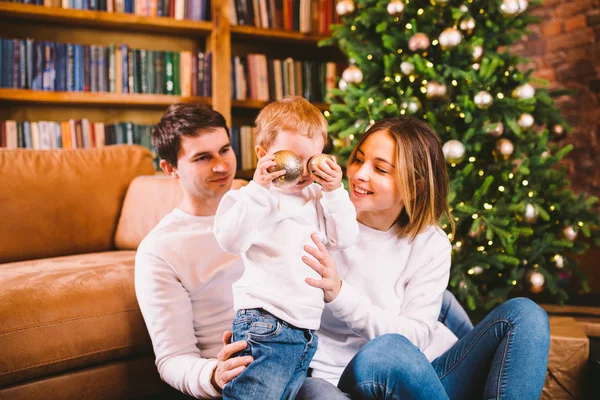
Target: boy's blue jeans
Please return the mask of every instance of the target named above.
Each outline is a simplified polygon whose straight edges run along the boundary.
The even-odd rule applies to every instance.
[[[246,340],[248,344],[247,348],[236,355],[241,356],[251,355],[254,360],[239,376],[225,385],[223,392],[223,399],[262,399],[267,400],[294,399],[306,377],[308,367],[316,351],[318,342],[316,334],[311,330],[298,328],[291,325],[262,309],[239,310],[233,322],[233,334],[232,341]]]

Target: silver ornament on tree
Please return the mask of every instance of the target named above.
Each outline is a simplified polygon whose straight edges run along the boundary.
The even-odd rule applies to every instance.
[[[479,63],[475,63],[472,65],[472,69],[476,71],[479,71],[480,69],[480,65]]]
[[[392,0],[387,6],[387,11],[391,16],[396,17],[402,15],[405,9],[405,6],[403,2],[399,0]]]
[[[400,69],[403,74],[405,75],[409,75],[413,73],[415,69],[415,67],[412,63],[406,62],[402,62],[400,65]]]
[[[466,150],[464,145],[460,141],[456,140],[451,140],[444,143],[442,148],[444,156],[447,162],[454,164],[459,164],[465,157]]]
[[[287,188],[296,185],[302,178],[304,167],[301,158],[294,152],[287,150],[281,150],[274,153],[275,161],[276,165],[271,167],[266,170],[270,173],[282,170],[286,170],[286,174],[273,180],[272,184],[280,188]]]
[[[480,91],[474,98],[474,102],[477,107],[481,109],[488,109],[493,103],[493,98],[491,94],[489,92],[485,91]]]
[[[401,108],[406,110],[409,114],[414,114],[418,112],[421,108],[421,104],[419,100],[415,97],[411,97],[405,101],[401,104]]]
[[[342,74],[342,78],[345,82],[353,84],[357,84],[363,81],[363,74],[361,70],[356,66],[355,65],[351,65],[345,69]]]
[[[472,59],[474,62],[478,62],[482,59],[483,55],[483,47],[481,46],[474,46],[472,49]]]
[[[544,289],[545,285],[545,279],[544,275],[539,272],[534,270],[527,273],[526,278],[526,283],[530,291],[535,294],[541,293]]]
[[[461,21],[459,25],[459,28],[463,31],[468,32],[466,33],[471,34],[474,29],[476,25],[476,22],[474,18],[469,18]]]
[[[534,205],[528,203],[525,208],[525,210],[523,216],[526,222],[530,224],[532,224],[536,222],[539,216],[539,213],[537,209]]]
[[[503,134],[504,130],[504,125],[502,122],[498,121],[499,122],[486,122],[483,127],[484,132],[489,135],[496,137],[500,137]]]
[[[501,159],[508,160],[514,152],[514,146],[512,142],[508,139],[502,138],[497,141],[495,147],[494,152],[494,156]]]
[[[522,128],[523,129],[528,129],[532,127],[534,125],[535,121],[532,115],[527,113],[523,113],[519,118],[517,122],[518,126]]]
[[[573,241],[577,238],[578,234],[577,231],[574,230],[573,226],[568,226],[562,230],[564,231],[562,232],[565,238],[571,241]]]
[[[522,99],[529,99],[534,97],[535,95],[535,90],[532,86],[528,84],[524,84],[519,86],[513,90],[512,95],[513,98]]]
[[[430,39],[426,34],[422,33],[415,33],[409,40],[408,44],[409,50],[413,52],[427,50],[430,45]]]
[[[445,84],[441,84],[437,82],[428,82],[426,88],[427,92],[426,93],[426,97],[429,99],[440,99],[445,97],[447,93],[447,87]]]
[[[525,11],[528,7],[528,0],[503,0],[500,9],[502,13],[506,16],[515,16]]]
[[[339,0],[336,5],[336,11],[338,15],[343,16],[352,13],[355,9],[355,5],[353,0]]]
[[[552,261],[558,269],[563,269],[565,264],[565,260],[563,256],[559,254],[555,254],[551,259]]]
[[[445,50],[454,48],[459,45],[462,40],[462,34],[458,29],[454,28],[447,28],[440,34],[439,39],[439,43],[441,47]]]

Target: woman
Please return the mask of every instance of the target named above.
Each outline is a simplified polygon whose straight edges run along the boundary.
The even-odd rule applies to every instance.
[[[360,224],[360,237],[355,247],[330,253],[314,238],[317,248],[307,246],[305,250],[314,258],[305,257],[303,261],[322,275],[322,280],[306,279],[309,285],[323,289],[327,305],[319,332],[319,349],[311,365],[313,378],[308,378],[297,398],[304,399],[330,399],[351,397],[363,399],[414,398],[433,399],[456,398],[538,399],[544,383],[549,343],[548,315],[528,299],[509,300],[495,309],[478,325],[459,340],[437,321],[449,275],[451,246],[439,223],[443,216],[449,217],[447,204],[448,180],[446,166],[438,137],[427,125],[413,118],[394,118],[378,122],[365,133],[350,156],[348,170],[351,199],[355,206]]]

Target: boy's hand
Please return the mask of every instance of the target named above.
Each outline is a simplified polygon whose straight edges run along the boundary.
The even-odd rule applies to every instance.
[[[274,159],[274,155],[269,153],[265,155],[258,160],[257,166],[252,180],[264,188],[269,189],[271,185],[273,180],[277,178],[286,174],[286,171],[284,170],[277,171],[270,173],[266,170],[276,165]]]
[[[305,256],[302,257],[302,261],[321,275],[322,279],[305,278],[305,282],[309,285],[313,287],[322,289],[324,293],[324,302],[328,303],[334,300],[338,295],[341,289],[342,283],[338,273],[336,265],[325,246],[321,242],[316,234],[312,234],[311,238],[316,246],[316,248],[306,245],[303,249],[315,259]]]
[[[334,191],[340,187],[343,175],[341,167],[337,164],[334,157],[334,159],[328,158],[323,162],[316,166],[312,175],[314,180],[322,186],[322,190],[328,192]]]
[[[218,364],[214,370],[211,382],[216,389],[220,388],[222,390],[225,384],[237,377],[253,360],[252,356],[236,357],[231,357],[236,353],[246,348],[248,343],[244,341],[238,341],[233,343],[229,343],[232,336],[232,331],[225,331],[223,337],[223,342],[224,346],[219,353],[217,357]]]

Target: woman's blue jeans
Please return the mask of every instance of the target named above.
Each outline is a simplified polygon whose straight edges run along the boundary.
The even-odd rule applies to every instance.
[[[347,399],[343,392],[356,399],[538,399],[543,386],[546,372],[549,344],[549,330],[547,314],[529,299],[517,298],[508,301],[494,309],[477,326],[460,338],[454,346],[430,364],[425,357],[411,342],[401,335],[393,334],[383,335],[371,341],[360,350],[347,366],[339,382],[339,389],[322,380],[311,378],[306,380],[297,399]]]

